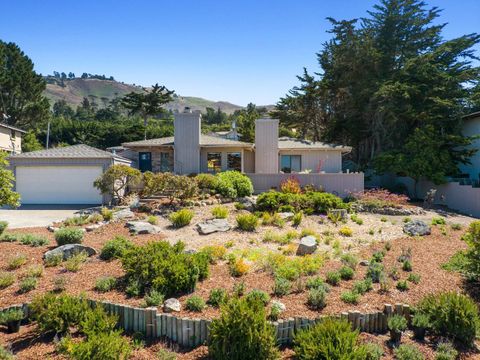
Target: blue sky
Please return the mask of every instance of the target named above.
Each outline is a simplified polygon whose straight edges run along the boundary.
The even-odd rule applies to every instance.
[[[318,70],[315,54],[329,37],[327,16],[339,19],[347,19],[364,16],[376,1],[370,0],[190,0],[153,1],[99,0],[70,1],[66,0],[0,0],[0,40],[16,42],[33,60],[37,71],[44,74],[60,71],[72,71],[78,75],[84,72],[112,75],[118,80],[148,86],[157,82],[185,96],[198,96],[214,100],[223,100],[242,105],[252,102],[259,104],[273,104],[297,83],[295,77],[305,66],[311,70]],[[446,39],[479,30],[480,0],[427,0],[427,4],[444,9],[440,21],[449,23],[444,32]]]

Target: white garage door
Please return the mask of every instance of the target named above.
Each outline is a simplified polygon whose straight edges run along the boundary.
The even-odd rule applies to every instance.
[[[16,166],[16,191],[21,195],[21,204],[98,204],[102,203],[102,196],[98,190],[92,186],[94,181],[103,172],[101,166]]]

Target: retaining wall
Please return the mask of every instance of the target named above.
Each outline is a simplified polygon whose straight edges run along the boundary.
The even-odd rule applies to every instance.
[[[103,306],[107,313],[118,316],[118,326],[128,333],[138,332],[144,334],[147,339],[166,338],[184,347],[193,348],[205,343],[209,334],[209,326],[212,320],[183,318],[170,314],[158,313],[156,307],[146,308],[137,308],[126,305],[122,305],[92,300],[87,300],[92,307],[98,305]],[[385,304],[383,311],[377,311],[366,313],[355,311],[344,312],[334,317],[345,319],[351,323],[353,328],[368,333],[385,333],[387,329],[387,321],[390,316],[396,314],[405,316],[410,324],[410,306],[403,304]],[[321,321],[324,316],[313,319],[298,317],[279,320],[271,323],[275,329],[276,337],[279,344],[289,344],[293,339],[295,332]],[[29,315],[28,303],[21,305],[14,305],[0,310],[0,312],[13,308],[23,308],[27,319]]]

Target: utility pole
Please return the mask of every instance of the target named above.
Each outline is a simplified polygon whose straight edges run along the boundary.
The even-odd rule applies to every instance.
[[[50,128],[50,121],[48,121],[47,129],[46,144],[46,149],[49,149],[49,144]]]

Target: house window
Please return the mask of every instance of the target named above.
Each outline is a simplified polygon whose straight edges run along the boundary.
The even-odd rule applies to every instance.
[[[221,153],[207,153],[207,171],[210,172],[214,173],[222,171],[221,170]]]
[[[285,173],[300,172],[301,170],[301,155],[282,155],[281,158],[281,171]]]
[[[171,171],[170,160],[170,154],[166,152],[161,152],[160,155],[160,172],[169,172]]]
[[[241,171],[241,153],[237,152],[233,153],[228,153],[227,156],[227,166],[228,170],[232,170]]]

